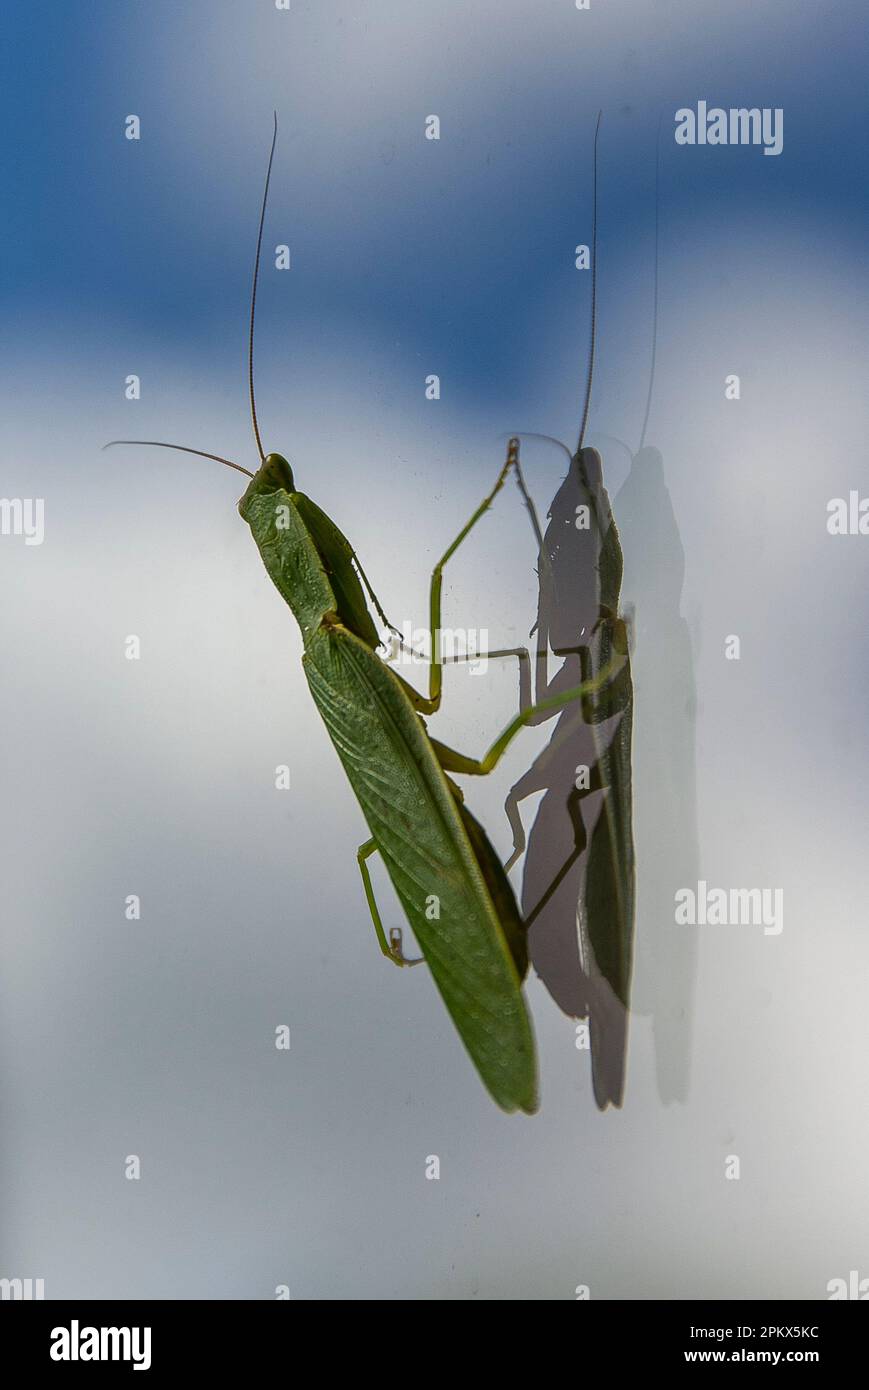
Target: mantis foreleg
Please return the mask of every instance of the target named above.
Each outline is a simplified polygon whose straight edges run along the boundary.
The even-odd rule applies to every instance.
[[[430,642],[431,658],[429,670],[429,693],[427,698],[413,691],[413,702],[419,713],[434,714],[440,707],[442,688],[442,661],[440,650],[441,611],[443,569],[448,561],[491,505],[495,497],[503,486],[509,472],[518,462],[518,440],[511,439],[506,460],[500,471],[493,487],[434,567],[431,575],[429,609]],[[528,653],[523,649],[518,649],[514,652],[502,654],[518,654],[522,651],[527,659]]]

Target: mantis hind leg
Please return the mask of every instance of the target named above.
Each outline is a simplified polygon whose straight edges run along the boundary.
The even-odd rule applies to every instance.
[[[387,938],[377,904],[366,860],[378,849],[375,840],[371,838],[360,846],[357,852],[357,860],[362,878],[367,902],[382,953],[397,966],[411,966],[422,962],[424,958],[420,957],[411,959],[404,956],[402,949],[402,932],[400,927],[392,927]]]

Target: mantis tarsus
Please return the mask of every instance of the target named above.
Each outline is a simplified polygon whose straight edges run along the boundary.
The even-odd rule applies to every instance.
[[[393,631],[348,539],[316,504],[297,489],[286,457],[263,449],[256,411],[253,364],[256,294],[264,225],[277,133],[276,116],[260,215],[251,299],[248,363],[250,410],[259,463],[255,473],[224,457],[177,445],[168,446],[219,461],[246,474],[251,479],[238,508],[250,528],[267,572],[299,623],[304,647],[303,666],[311,692],[367,822],[371,836],[357,851],[365,892],[381,951],[396,965],[414,964],[403,955],[400,930],[385,933],[367,869],[369,855],[378,850],[443,1000],[484,1084],[503,1110],[533,1112],[538,1105],[536,1049],[522,988],[528,965],[525,926],[503,868],[481,825],[471,815],[449,773],[484,775],[493,769],[517,733],[542,715],[601,691],[625,663],[617,650],[606,667],[578,685],[532,706],[530,698],[481,759],[463,755],[430,738],[423,718],[439,710],[442,691],[442,661],[438,648],[443,568],[493,502],[511,471],[518,471],[519,443],[513,438],[493,487],[434,567],[430,590],[430,661],[428,695],[418,693],[379,657],[380,639],[368,604]],[[160,440],[111,442],[165,446]]]

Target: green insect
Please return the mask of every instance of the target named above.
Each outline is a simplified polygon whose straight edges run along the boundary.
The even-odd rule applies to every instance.
[[[528,967],[525,927],[507,876],[485,832],[464,804],[462,793],[448,773],[484,775],[492,770],[519,731],[539,715],[599,690],[618,670],[623,654],[595,678],[532,707],[527,651],[487,653],[492,657],[516,655],[523,673],[521,710],[481,758],[465,757],[430,737],[422,716],[438,711],[442,690],[442,659],[439,651],[442,575],[446,564],[489,507],[512,470],[518,470],[518,440],[512,438],[494,486],[435,566],[430,584],[430,663],[428,696],[418,693],[380,656],[381,641],[368,604],[395,634],[347,538],[312,500],[297,490],[289,461],[262,448],[254,395],[253,352],[256,294],[265,215],[277,133],[276,117],[258,231],[251,300],[248,374],[251,416],[260,463],[255,473],[224,457],[154,440],[119,440],[110,442],[172,448],[216,460],[251,477],[238,509],[250,528],[268,574],[299,623],[304,647],[303,667],[310,689],[368,825],[371,837],[360,846],[357,857],[380,950],[399,967],[426,962],[451,1017],[488,1091],[503,1110],[533,1113],[538,1105],[535,1042],[522,988]],[[378,850],[423,954],[417,961],[403,955],[401,928],[385,933],[366,862]]]

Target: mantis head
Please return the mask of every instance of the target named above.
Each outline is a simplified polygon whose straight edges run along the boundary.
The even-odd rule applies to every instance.
[[[282,489],[289,493],[295,492],[295,486],[292,470],[287,460],[278,453],[269,453],[263,460],[255,476],[255,480],[259,491],[270,492]]]
[[[248,520],[248,507],[256,499],[276,493],[282,490],[288,493],[295,493],[295,486],[292,470],[287,460],[278,453],[268,453],[263,459],[256,473],[250,475],[251,480],[237,507],[243,519]]]

